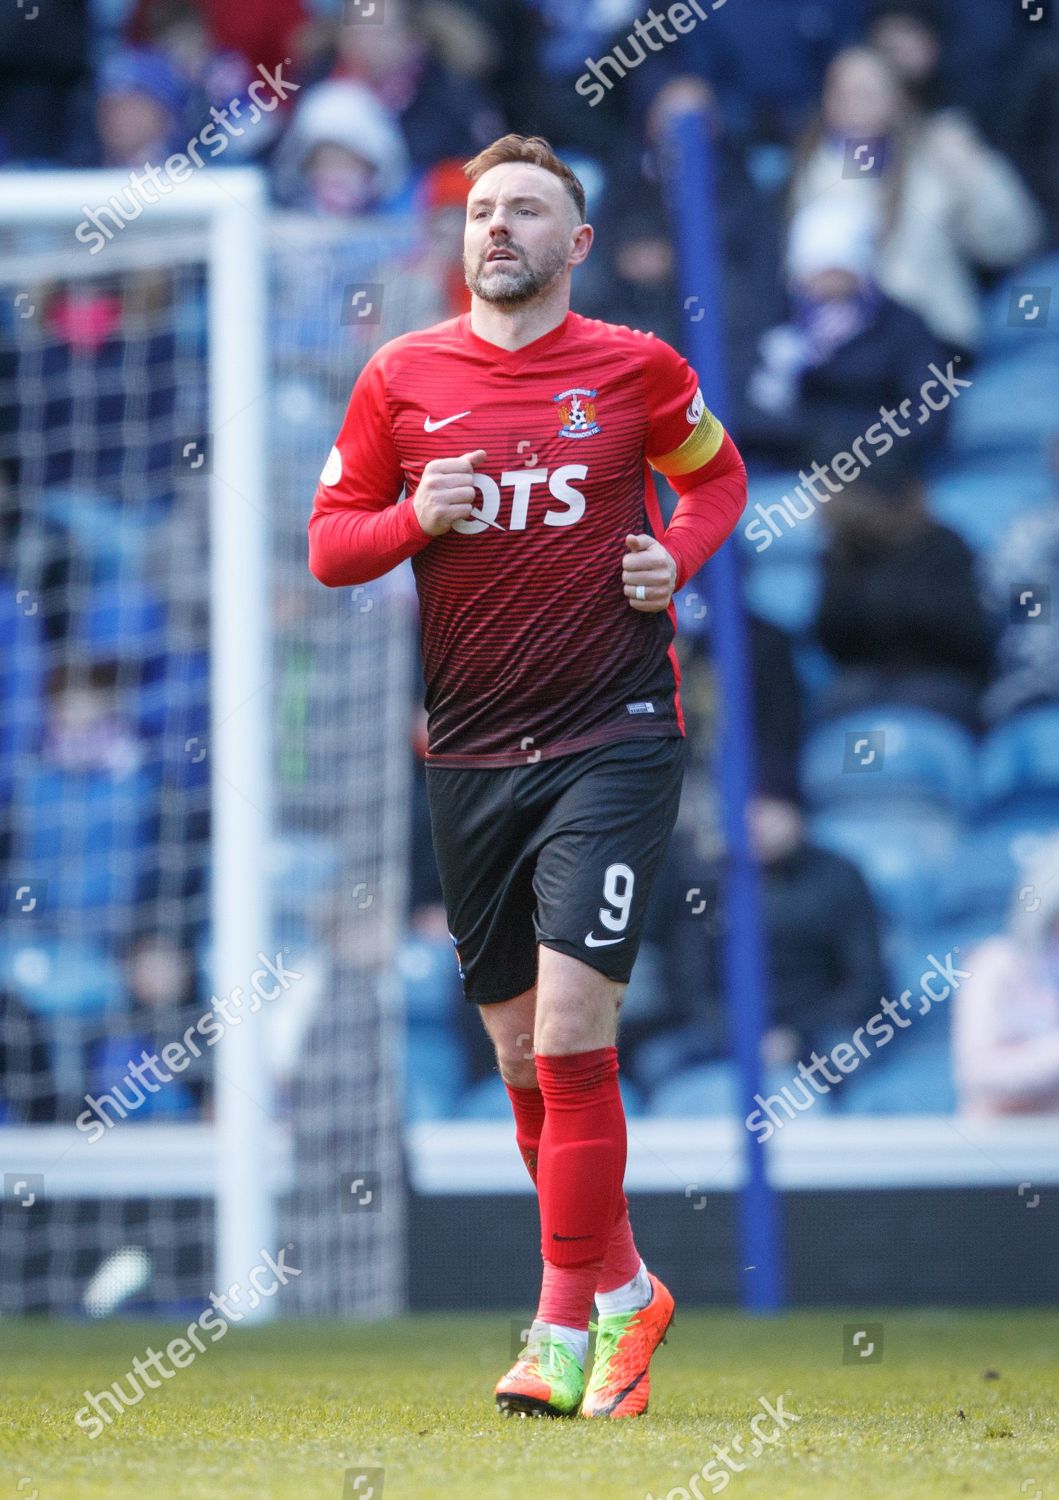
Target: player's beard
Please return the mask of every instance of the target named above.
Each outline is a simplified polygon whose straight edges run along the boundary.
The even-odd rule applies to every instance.
[[[567,248],[558,246],[544,253],[536,263],[530,260],[525,251],[512,244],[505,247],[519,257],[517,262],[500,262],[506,269],[488,274],[486,258],[489,249],[479,258],[476,266],[472,267],[466,255],[464,259],[465,281],[472,294],[494,305],[512,308],[530,302],[555,281],[566,268],[568,260]]]

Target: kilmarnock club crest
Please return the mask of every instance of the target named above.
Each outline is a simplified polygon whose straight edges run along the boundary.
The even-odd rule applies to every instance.
[[[551,398],[558,404],[561,423],[559,435],[567,438],[578,439],[593,435],[601,430],[596,418],[595,398],[598,391],[584,388],[571,388]]]

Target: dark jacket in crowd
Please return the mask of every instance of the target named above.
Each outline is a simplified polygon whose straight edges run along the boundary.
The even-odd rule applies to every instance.
[[[847,1036],[874,1013],[886,988],[875,907],[864,879],[855,866],[839,854],[804,842],[788,855],[762,868],[762,885],[770,986],[771,1026],[791,1029],[799,1037],[798,1058],[807,1057],[811,1047],[831,1047],[838,1036]]]
[[[38,1021],[13,994],[0,990],[0,1119],[9,1124],[32,1124],[53,1122],[56,1117],[56,1098],[47,1049]]]
[[[826,1049],[867,1021],[877,1008],[887,986],[877,916],[870,892],[858,869],[841,855],[804,841],[787,855],[762,867],[761,880],[769,985],[769,1026],[794,1032],[798,1057],[808,1059],[811,1048]],[[704,868],[692,856],[689,832],[678,828],[671,843],[671,853],[650,907],[656,912],[662,905],[672,915],[667,946],[667,978],[679,972],[680,983],[670,985],[672,1000],[670,1024],[687,1026],[688,1063],[719,1058],[730,1054],[723,970],[724,878],[716,865]]]
[[[824,697],[824,712],[841,713],[870,702],[904,701],[954,717],[974,727],[976,700],[990,674],[995,633],[979,595],[973,553],[959,536],[939,523],[926,519],[918,533],[899,541],[879,543],[858,553],[834,546],[825,554],[816,637],[840,668],[840,677]],[[843,672],[859,683],[859,691],[844,691]]]
[[[879,423],[882,406],[899,413],[895,422],[909,429],[909,435],[900,439],[910,461],[919,461],[941,443],[948,421],[948,410],[933,411],[921,400],[917,392],[932,377],[931,364],[944,371],[948,354],[917,313],[880,294],[874,318],[868,326],[834,351],[828,360],[801,372],[793,406],[782,415],[766,411],[754,403],[752,384],[741,413],[740,441],[747,453],[793,469],[817,457],[822,463]],[[930,395],[937,404],[942,394],[935,384]],[[906,399],[905,416],[899,412]]]

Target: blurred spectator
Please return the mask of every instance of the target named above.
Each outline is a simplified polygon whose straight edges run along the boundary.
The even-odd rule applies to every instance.
[[[869,0],[866,13],[866,42],[885,57],[902,81],[915,107],[927,114],[944,109],[957,109],[974,119],[992,140],[996,137],[991,127],[999,105],[1006,106],[1005,69],[1013,35],[1022,31],[1011,10],[990,0]]]
[[[989,672],[992,656],[992,629],[977,590],[973,555],[963,540],[925,511],[921,483],[910,475],[897,447],[824,507],[830,538],[825,554],[816,635],[838,666],[838,674],[824,691],[816,709],[823,718],[882,703],[904,703],[946,715],[974,729],[978,721],[978,698]]]
[[[259,90],[262,76],[256,64],[263,59],[249,60],[243,51],[214,37],[206,8],[189,0],[168,0],[163,4],[150,5],[136,31],[139,42],[153,54],[163,57],[182,83],[185,93],[180,145],[211,131],[203,144],[209,161],[231,165],[259,157],[270,147],[291,112],[297,93],[273,106],[270,97],[274,92],[269,69],[265,68],[266,95],[261,99],[266,108],[258,107],[248,92],[250,84],[257,81]],[[281,53],[281,82],[301,83],[288,65],[289,58]],[[229,128],[217,129],[218,115],[211,116],[211,108],[230,114]]]
[[[1051,839],[1042,845],[1035,860],[1019,878],[1006,935],[996,935],[974,950],[965,962],[970,974],[957,991],[953,1024],[954,1068],[961,1111],[971,1115],[990,1116],[1059,1112],[1059,840]]]
[[[459,76],[450,70],[415,20],[408,0],[386,0],[385,25],[349,24],[339,30],[334,78],[354,81],[370,91],[398,125],[413,165],[419,169],[451,156],[469,157],[502,133],[503,123],[498,110],[472,76]]]
[[[188,99],[188,86],[164,53],[148,49],[125,49],[108,58],[99,77],[96,119],[102,165],[142,169],[146,163],[160,163],[182,143],[180,137]]]
[[[640,10],[636,0],[627,0],[571,6],[564,0],[530,0],[536,21],[532,95],[528,114],[514,128],[545,135],[561,154],[579,150],[601,161],[610,157],[632,112],[630,94],[640,80],[634,71],[628,80],[618,80],[614,69],[607,74],[614,82],[595,105],[586,103],[586,96],[577,89],[578,80],[586,74],[586,60],[601,58],[616,37],[622,37]]]
[[[990,723],[1002,720],[1024,708],[1044,702],[1059,702],[1059,435],[1052,441],[1051,460],[1056,482],[1056,500],[1052,505],[1019,515],[994,550],[983,554],[984,598],[997,623],[996,675],[983,698],[983,714]]]
[[[368,89],[349,80],[321,83],[306,92],[273,161],[276,196],[282,204],[325,217],[350,217],[391,205],[407,183],[408,159],[395,119]]]
[[[123,778],[143,764],[143,749],[133,724],[121,708],[118,690],[119,670],[117,662],[96,661],[54,669],[48,681],[48,715],[42,750],[42,762],[47,766],[74,775],[100,773]]]
[[[48,432],[48,442],[20,443],[13,465],[16,485],[29,493],[38,487],[73,484],[131,503],[133,520],[145,513],[150,503],[172,495],[175,439],[200,430],[204,389],[186,376],[178,376],[181,332],[175,325],[178,286],[187,306],[200,291],[194,282],[178,281],[173,271],[146,270],[119,277],[79,278],[33,289],[40,314],[19,328],[12,380],[0,386],[0,431]]]
[[[5,623],[13,604],[18,613],[37,622],[43,639],[48,642],[61,642],[69,628],[72,569],[69,537],[42,513],[40,507],[26,507],[12,479],[12,464],[0,461],[0,555],[4,560],[2,577],[9,590],[9,610],[3,613]],[[0,420],[14,412],[0,400]],[[7,362],[0,354],[0,368]]]
[[[858,869],[842,856],[810,842],[792,782],[787,788],[779,784],[753,799],[747,812],[752,849],[761,866],[771,1012],[770,1025],[763,1038],[763,1062],[767,1067],[790,1066],[809,1055],[812,1049],[827,1050],[865,1022],[876,1009],[886,989],[877,918],[870,892]]]
[[[870,9],[866,43],[884,58],[902,84],[911,103],[923,114],[929,114],[949,103],[942,68],[946,38],[943,15],[934,0],[878,0]]]
[[[178,22],[183,23],[190,12],[197,16],[214,52],[237,52],[252,70],[260,64],[272,69],[282,61],[298,57],[300,36],[308,18],[301,0],[254,0],[254,4],[234,4],[229,0],[137,0],[128,23],[128,37],[136,45],[154,43],[160,34],[170,29]]]
[[[775,197],[757,187],[748,171],[741,145],[727,133],[711,87],[700,79],[683,76],[664,85],[650,104],[642,140],[618,141],[609,174],[610,184],[595,218],[598,239],[595,251],[575,282],[575,304],[586,313],[653,332],[679,346],[683,336],[673,248],[660,165],[664,133],[674,114],[696,110],[706,115],[715,146],[716,202],[723,269],[724,318],[728,361],[727,382],[733,397],[745,389],[756,338],[781,312],[777,283],[781,213]],[[738,398],[728,424],[739,434],[740,423]]]
[[[534,106],[539,80],[536,46],[539,28],[530,0],[424,0],[418,13],[440,59],[453,74],[470,78],[497,103],[504,121],[526,122]]]
[[[748,826],[754,854],[761,864],[771,1017],[763,1042],[762,1062],[768,1068],[787,1068],[809,1057],[813,1048],[824,1052],[864,1023],[877,1008],[886,986],[877,915],[868,887],[856,867],[838,853],[816,846],[808,839],[793,775],[766,782],[748,808]],[[667,908],[675,919],[666,941],[678,944],[683,967],[674,1008],[683,1024],[682,1063],[708,1062],[726,1054],[727,1014],[721,1000],[726,988],[721,971],[725,895],[723,861],[704,864],[694,848],[693,830],[678,828],[660,888]]]
[[[754,0],[752,6],[702,6],[709,18],[641,64],[620,86],[636,96],[638,91],[647,96],[657,88],[659,75],[692,74],[707,79],[719,95],[726,119],[738,133],[757,139],[786,143],[803,127],[811,100],[817,95],[827,63],[839,48],[854,43],[862,33],[860,7],[848,4],[848,0]]]
[[[879,422],[881,406],[898,410],[906,399],[919,406],[917,392],[930,375],[930,363],[945,362],[944,350],[918,314],[886,297],[877,284],[878,257],[864,217],[825,196],[800,209],[791,222],[787,251],[789,320],[768,330],[760,342],[759,361],[749,380],[742,437],[744,448],[792,469],[824,455],[819,446],[822,434],[841,435],[841,448]],[[920,456],[938,445],[945,431],[947,413],[941,410],[913,429],[902,441]]]
[[[57,1095],[51,1071],[47,1046],[36,1017],[12,994],[0,988],[0,1124],[15,1125],[50,1123],[56,1121]]]
[[[24,7],[11,2],[0,9],[0,164],[85,164],[82,148],[87,112],[90,108],[90,38],[87,0],[56,0],[39,6],[29,22]]]
[[[1020,29],[1021,43],[1005,73],[1002,93],[1004,106],[996,118],[996,134],[1041,204],[1047,220],[1047,237],[1049,248],[1059,247],[1059,33],[1056,29],[1059,24],[1053,17],[1051,29],[1031,28]]]
[[[136,1058],[141,1047],[158,1053],[167,1043],[180,1040],[190,1026],[194,1025],[207,1008],[201,1003],[191,953],[165,934],[148,932],[138,937],[129,954],[126,967],[130,1006],[127,1033],[120,1038],[121,1045],[111,1051],[127,1050],[129,1057]],[[196,1059],[165,1088],[171,1092],[163,1113],[183,1113],[190,1109],[200,1110],[206,1098],[209,1074],[209,1050],[199,1041],[204,1058]]]
[[[775,624],[748,610],[746,624],[758,770],[763,782],[793,785],[802,740],[803,724],[802,691],[795,663],[791,637]],[[701,622],[691,612],[680,618],[675,644],[682,676],[681,693],[692,756],[700,762],[710,757],[716,746],[718,700],[713,657],[708,646],[709,616],[704,610]]]
[[[880,0],[870,8],[867,42],[889,62],[917,110],[937,123],[949,118],[973,132],[976,125],[1009,156],[1046,215],[1048,244],[1059,244],[1059,40],[1053,25],[1005,26],[1002,8],[995,8],[992,35],[981,23],[990,17],[990,7],[979,6],[971,24],[957,24],[935,0]]]
[[[437,163],[428,171],[420,186],[419,201],[426,220],[424,231],[424,256],[417,267],[442,287],[444,301],[438,317],[458,316],[470,309],[470,292],[466,284],[462,255],[469,183],[458,158]]]
[[[711,987],[704,958],[700,925],[689,920],[688,890],[712,888],[716,905],[716,865],[721,853],[713,784],[702,768],[716,752],[718,702],[714,666],[709,650],[705,647],[707,615],[697,622],[692,614],[681,622],[675,642],[681,673],[681,695],[691,756],[677,823],[667,857],[653,887],[646,919],[645,938],[657,948],[664,981],[664,1021],[703,1015]],[[795,798],[803,722],[802,694],[789,635],[775,625],[750,612],[747,626],[759,785],[783,792],[784,797]],[[657,1025],[641,1027],[624,1018],[623,1031],[632,1044]]]
[[[878,283],[888,296],[918,312],[936,336],[957,350],[972,350],[979,340],[980,318],[975,268],[999,270],[1018,264],[1040,244],[1043,217],[1010,163],[986,146],[967,121],[950,114],[927,120],[918,119],[893,69],[880,55],[860,46],[838,54],[827,71],[820,116],[801,141],[791,188],[792,213],[824,195],[863,220],[865,234],[880,244]]]

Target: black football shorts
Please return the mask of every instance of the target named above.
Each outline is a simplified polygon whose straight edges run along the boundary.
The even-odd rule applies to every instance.
[[[426,775],[433,839],[450,933],[455,944],[466,1000],[480,1005],[508,1000],[530,989],[537,980],[537,944],[572,955],[615,981],[628,982],[638,948],[650,889],[676,820],[687,752],[686,738],[674,736],[625,740],[544,761],[506,768],[462,768],[427,765]]]

